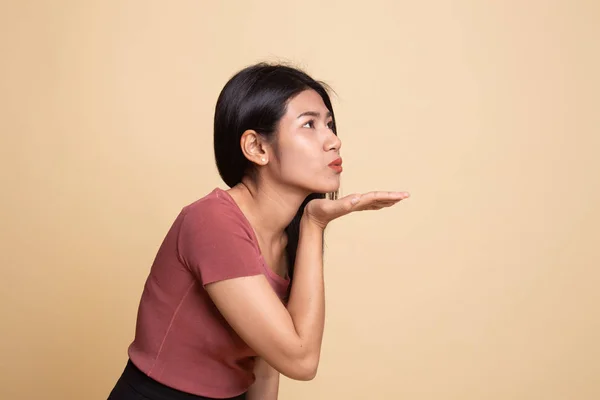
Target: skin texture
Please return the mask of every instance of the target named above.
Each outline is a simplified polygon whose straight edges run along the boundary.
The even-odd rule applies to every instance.
[[[257,358],[254,371],[256,379],[254,383],[250,388],[247,394],[247,400],[276,400],[278,397],[279,383],[280,373],[272,367],[262,358]]]
[[[366,210],[375,210],[391,206],[408,197],[408,193],[376,191],[364,194],[353,194],[337,200],[320,199],[311,201],[306,208],[302,219],[292,288],[287,307],[282,304],[264,276],[243,277],[212,283],[206,289],[220,312],[237,333],[259,355],[255,369],[256,381],[248,393],[249,399],[273,400],[277,398],[280,373],[297,380],[309,380],[314,378],[318,369],[324,325],[325,307],[322,249],[323,230],[333,220],[351,212]],[[240,141],[240,145],[245,155],[256,167],[255,173],[245,176],[242,182],[228,191],[248,219],[255,231],[261,251],[269,266],[277,273],[283,276],[287,273],[285,250],[287,239],[284,231],[307,195],[316,192],[324,193],[336,191],[340,184],[340,173],[327,165],[340,156],[341,142],[331,129],[331,118],[320,96],[312,90],[306,90],[289,100],[285,114],[279,124],[275,140],[269,141],[254,131],[245,131]]]

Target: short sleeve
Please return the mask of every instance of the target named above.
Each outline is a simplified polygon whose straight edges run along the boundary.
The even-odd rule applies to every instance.
[[[204,286],[213,282],[240,277],[257,275],[262,273],[260,262],[260,252],[257,245],[253,239],[252,229],[239,210],[224,202],[209,201],[183,211],[181,223],[177,242],[180,259]]]

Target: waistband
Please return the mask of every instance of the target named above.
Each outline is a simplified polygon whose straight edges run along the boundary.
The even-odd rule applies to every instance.
[[[167,386],[151,378],[136,367],[130,359],[128,361],[122,374],[121,379],[131,386],[137,392],[153,400],[218,400],[216,399],[200,396],[178,390]],[[245,393],[241,395],[228,400],[243,400],[246,399]],[[226,400],[228,399],[218,399],[221,400]]]

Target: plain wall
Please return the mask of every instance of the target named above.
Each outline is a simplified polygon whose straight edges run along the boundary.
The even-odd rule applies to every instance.
[[[105,399],[125,364],[141,290],[158,246],[180,209],[222,183],[213,164],[212,120],[215,101],[226,80],[242,67],[261,60],[291,62],[332,86],[345,164],[341,193],[376,190],[408,190],[413,196],[393,209],[352,215],[334,222],[326,236],[327,323],[318,378],[308,383],[282,379],[280,399],[600,399],[600,204],[600,61],[600,3],[592,1],[368,1],[99,1],[19,1],[0,4],[0,160],[1,195],[0,264],[0,399]]]

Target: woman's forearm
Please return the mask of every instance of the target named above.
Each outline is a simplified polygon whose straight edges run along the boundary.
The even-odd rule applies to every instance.
[[[319,361],[324,328],[325,312],[325,305],[323,259],[323,228],[305,217],[301,221],[299,239],[294,270],[294,276],[288,305],[288,309],[298,335],[304,348],[304,354],[303,361],[308,371],[308,378],[312,379],[316,373]]]
[[[292,379],[299,380],[310,380],[315,377],[319,361],[323,334],[325,310],[323,272],[323,228],[309,219],[300,222],[300,228],[293,281],[287,307],[283,305],[265,277],[260,275],[250,276],[243,279],[226,279],[206,285],[207,292],[221,313],[236,332],[258,355],[266,360],[281,373]]]
[[[247,393],[247,400],[278,400],[279,383],[280,373],[268,364],[264,359],[257,356],[254,369],[255,381],[250,387]]]

